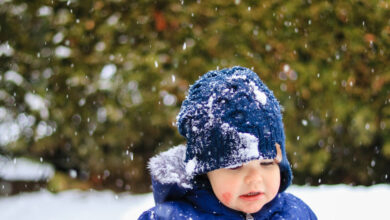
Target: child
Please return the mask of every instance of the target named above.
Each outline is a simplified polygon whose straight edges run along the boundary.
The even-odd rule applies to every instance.
[[[143,213],[139,219],[260,219],[317,219],[314,213],[303,201],[288,193],[284,192],[291,183],[292,174],[285,150],[285,138],[281,112],[278,101],[273,94],[263,83],[256,74],[247,68],[239,67],[234,67],[216,71],[209,71],[190,87],[188,95],[182,105],[181,110],[177,118],[179,131],[187,140],[187,146],[179,145],[150,159],[149,168],[151,172],[153,189],[156,206]]]

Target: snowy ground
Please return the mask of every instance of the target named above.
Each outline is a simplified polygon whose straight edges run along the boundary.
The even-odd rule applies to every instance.
[[[97,192],[85,192],[72,190],[54,194],[47,191],[20,194],[20,195],[8,197],[0,197],[0,219],[9,220],[71,220],[79,220],[91,219],[98,220],[102,219],[119,220],[129,220],[136,219],[145,210],[153,206],[153,194],[133,195],[125,193],[121,194],[115,194],[109,191]],[[333,219],[389,219],[390,185],[377,185],[369,187],[352,187],[344,185],[335,185],[333,186],[325,185],[318,187],[306,187],[292,186],[287,190],[296,195],[309,204],[320,219],[332,220]]]

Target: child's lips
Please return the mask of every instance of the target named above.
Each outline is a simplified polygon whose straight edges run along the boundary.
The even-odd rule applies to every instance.
[[[244,200],[247,201],[254,201],[258,200],[264,196],[264,193],[260,192],[250,192],[246,194],[244,194],[239,196],[239,198]]]

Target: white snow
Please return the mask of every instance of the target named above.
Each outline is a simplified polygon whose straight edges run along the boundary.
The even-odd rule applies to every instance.
[[[197,160],[195,156],[193,159],[192,157],[191,161],[190,159],[186,165],[185,170],[186,168],[186,173],[191,176],[194,173],[196,165],[197,165]]]
[[[53,10],[51,7],[45,6],[43,6],[39,8],[37,14],[37,15],[42,17],[44,16],[48,16],[52,14]]]
[[[40,116],[44,119],[47,119],[49,115],[48,107],[49,103],[48,100],[45,99],[38,95],[31,93],[27,93],[24,97],[25,102],[26,102],[31,109],[31,110],[35,110],[40,112]]]
[[[114,84],[112,81],[113,76],[116,74],[117,70],[117,68],[115,64],[106,64],[102,69],[100,73],[99,85],[99,89],[104,90],[110,90],[113,88]]]
[[[68,58],[71,54],[72,51],[71,50],[69,47],[61,46],[57,46],[59,47],[56,47],[55,51],[55,55],[59,58]]]
[[[9,197],[0,197],[0,219],[25,220],[23,219],[36,220],[82,220],[86,219],[103,220],[109,219],[114,220],[136,220],[142,212],[154,206],[153,197],[151,193],[138,195],[134,195],[127,193],[116,194],[109,191],[95,192],[97,191],[86,191],[72,190],[55,194],[45,191],[26,193]],[[390,185],[381,184],[368,187],[353,187],[345,185],[324,185],[319,187],[299,186],[292,185],[287,191],[297,196],[307,203],[317,215],[318,219],[334,220],[335,219],[385,219],[389,217],[388,208],[388,203],[390,196]]]
[[[247,78],[246,75],[239,75],[240,73],[237,75],[231,75],[233,76],[228,79],[241,79],[245,80]]]
[[[283,71],[286,72],[286,73],[290,71],[290,66],[287,64],[286,63],[283,67]]]
[[[176,104],[177,99],[176,96],[165,91],[161,91],[160,94],[162,96],[163,100],[163,104],[167,106],[171,106]]]
[[[213,102],[215,98],[216,95],[214,94],[209,97],[207,105],[208,109],[208,114],[209,118],[208,125],[211,126],[213,125],[214,116],[213,113]]]
[[[62,42],[62,41],[64,38],[64,34],[61,32],[56,33],[53,37],[52,42],[53,40],[53,43],[57,44],[61,42]]]
[[[5,79],[6,81],[10,81],[14,83],[19,86],[22,84],[24,78],[18,73],[12,70],[10,70],[5,73]]]
[[[98,42],[95,46],[95,50],[98,51],[104,51],[106,47],[106,44],[102,41]]]
[[[103,123],[106,121],[107,117],[107,112],[106,108],[102,107],[100,107],[99,109],[98,107],[97,116],[98,122]]]
[[[265,105],[267,102],[267,97],[264,92],[260,91],[260,90],[256,85],[254,82],[250,82],[249,84],[252,88],[255,95],[257,101],[258,101],[263,105]]]
[[[7,41],[6,43],[0,44],[0,57],[4,55],[7,56],[12,56],[14,54],[14,50],[8,43]]]
[[[23,158],[19,158],[9,159],[5,157],[0,155],[0,178],[7,180],[33,180],[33,181],[50,179],[54,174],[54,169],[51,165],[44,163],[37,163],[27,159]]]
[[[44,99],[40,96],[35,94],[29,93],[27,93],[24,98],[26,103],[27,103],[32,110],[41,110],[46,108],[45,99]]]
[[[112,26],[117,24],[120,18],[121,14],[120,13],[116,13],[112,15],[106,20],[106,21],[108,25]]]
[[[9,143],[16,141],[20,136],[23,133],[26,137],[30,137],[34,134],[31,128],[33,124],[34,126],[35,121],[35,117],[31,115],[27,115],[24,113],[19,114],[15,117],[12,112],[3,107],[0,107],[0,144],[1,146],[5,146]]]
[[[390,184],[380,184],[369,187],[359,186],[357,187],[353,187],[345,185],[323,185],[316,187],[292,186],[287,191],[296,195],[308,204],[320,219],[389,219],[388,204],[390,193]]]
[[[258,145],[258,139],[254,136],[250,134],[246,133],[242,133],[238,132],[241,142],[245,147],[240,149],[239,154],[241,158],[248,158],[257,157],[259,156]]]
[[[250,80],[249,85],[252,89],[255,95],[256,100],[262,104],[263,105],[265,105],[267,102],[267,98],[266,94],[259,89],[253,81],[251,81]],[[247,77],[244,75],[234,75],[228,79],[244,79],[244,81]]]
[[[108,191],[99,192],[93,191],[85,192],[77,190],[72,190],[55,194],[45,191],[29,193],[25,193],[17,196],[7,197],[0,198],[0,219],[25,220],[25,219],[34,220],[83,220],[87,219],[102,220],[128,220],[137,219],[142,212],[154,205],[153,197],[149,194],[139,195],[133,195],[128,193],[118,194]]]
[[[100,78],[106,80],[111,79],[116,72],[117,70],[117,68],[115,64],[108,64],[106,65],[105,65],[101,71],[100,76]]]
[[[48,124],[44,121],[40,121],[37,127],[36,128],[36,134],[35,138],[38,139],[42,138],[46,136],[49,136],[53,134],[54,131],[55,133],[55,128],[54,128]]]
[[[17,123],[15,123],[11,121],[0,122],[0,134],[1,132],[0,139],[0,145],[2,145],[4,146],[11,142],[12,142],[16,141],[19,137],[21,131],[20,128]]]

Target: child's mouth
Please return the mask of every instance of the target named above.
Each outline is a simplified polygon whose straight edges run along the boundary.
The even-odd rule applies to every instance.
[[[241,195],[238,197],[240,198],[247,201],[254,201],[260,199],[264,194],[265,193],[257,192],[249,192],[249,193]]]

